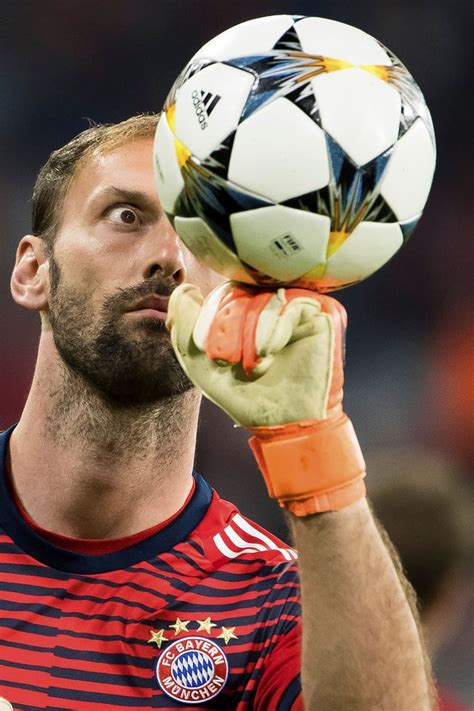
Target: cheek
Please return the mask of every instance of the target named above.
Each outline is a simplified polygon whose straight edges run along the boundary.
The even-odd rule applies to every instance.
[[[55,258],[60,270],[60,284],[63,289],[74,292],[82,296],[90,305],[94,312],[98,312],[101,307],[110,277],[107,267],[111,261],[104,259],[102,255],[95,253],[101,250],[84,249],[79,241],[74,245],[62,243],[55,251]]]
[[[90,247],[86,248],[83,245],[80,236],[66,240],[57,241],[55,252],[55,258],[60,267],[62,278],[67,285],[74,288],[82,290],[85,288],[89,288],[98,281],[97,266],[97,256]]]

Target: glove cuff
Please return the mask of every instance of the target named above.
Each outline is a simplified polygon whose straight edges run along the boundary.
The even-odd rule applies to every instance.
[[[255,428],[251,430],[255,436],[248,441],[265,480],[270,497],[277,499],[280,505],[298,516],[337,510],[348,506],[365,497],[365,463],[351,420],[342,412],[335,419],[327,419],[320,422],[303,422],[274,427]]]

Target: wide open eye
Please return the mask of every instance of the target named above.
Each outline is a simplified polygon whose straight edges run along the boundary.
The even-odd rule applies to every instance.
[[[114,223],[117,224],[129,226],[138,226],[140,222],[139,216],[135,210],[128,206],[117,206],[110,210],[108,214],[108,219]]]

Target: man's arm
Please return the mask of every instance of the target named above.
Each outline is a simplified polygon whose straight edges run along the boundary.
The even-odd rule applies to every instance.
[[[431,679],[422,640],[417,627],[415,606],[409,607],[408,585],[389,552],[390,546],[378,529],[365,497],[365,463],[352,425],[342,408],[344,371],[344,338],[347,319],[343,305],[329,297],[298,289],[260,290],[227,282],[204,300],[193,285],[180,285],[169,300],[168,323],[176,355],[191,380],[238,423],[254,433],[249,442],[271,497],[276,498],[291,514],[296,546],[299,552],[303,611],[303,657],[302,680],[306,708],[315,711],[432,711]]]
[[[303,626],[302,685],[306,709],[330,711],[431,711],[434,707],[434,687],[423,643],[420,636],[407,582],[402,576],[397,560],[393,560],[382,538],[367,501],[363,499],[337,512],[301,517],[291,516],[292,531],[299,554],[299,565],[302,589]]]

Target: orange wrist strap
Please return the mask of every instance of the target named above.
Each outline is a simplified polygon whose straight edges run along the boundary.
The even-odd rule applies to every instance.
[[[254,434],[249,443],[264,477],[270,497],[278,499],[280,505],[298,516],[339,510],[365,497],[365,462],[352,423],[344,413],[336,419],[329,419],[318,422],[303,422],[274,427],[255,428],[251,430]]]

